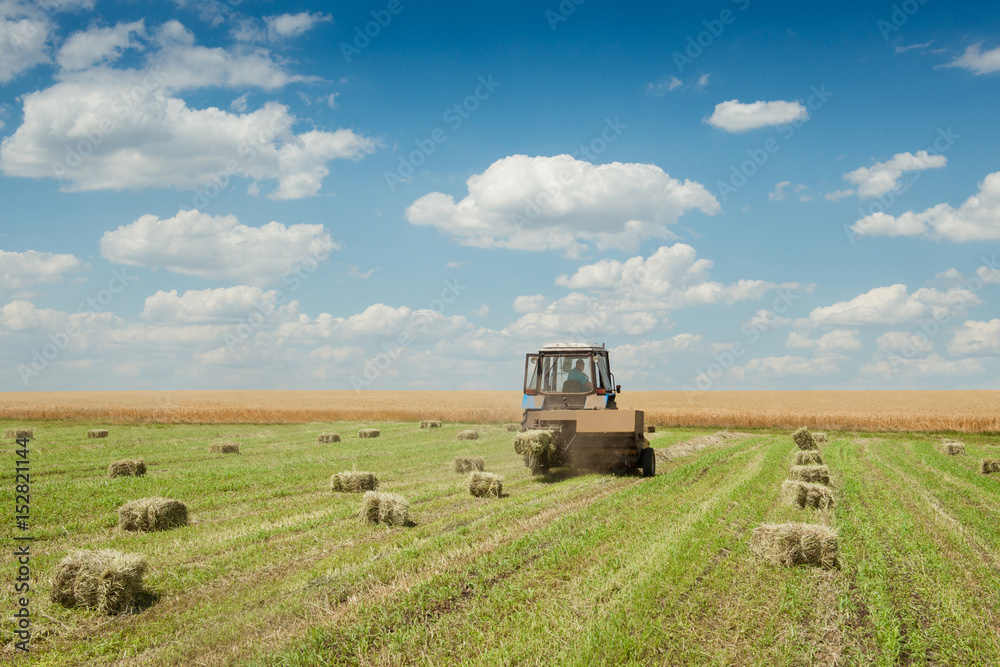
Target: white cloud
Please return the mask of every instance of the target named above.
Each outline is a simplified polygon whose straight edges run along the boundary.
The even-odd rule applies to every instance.
[[[785,189],[791,185],[791,181],[785,180],[786,181],[781,181],[775,184],[775,189],[768,194],[768,198],[773,201],[783,201],[787,196]]]
[[[1000,355],[1000,319],[993,319],[989,321],[980,321],[970,320],[963,323],[962,328],[957,331],[948,345],[948,351],[951,355],[960,357],[986,355]]]
[[[741,325],[741,331],[750,336],[752,331],[764,332],[787,326],[792,323],[791,319],[780,316],[769,310],[761,309],[753,316]]]
[[[943,202],[920,213],[909,211],[897,217],[880,212],[864,217],[853,224],[851,230],[859,236],[900,236],[919,237],[956,242],[965,242],[989,240],[1000,240],[1000,171],[988,175],[979,186],[979,192],[969,198],[957,209]]]
[[[111,262],[165,269],[172,272],[204,278],[262,285],[277,283],[287,273],[292,281],[301,280],[295,270],[311,272],[328,257],[329,251],[341,249],[321,225],[300,224],[288,226],[278,222],[271,222],[261,227],[251,227],[240,224],[235,216],[213,216],[192,210],[179,212],[176,216],[162,220],[154,215],[144,215],[132,223],[104,233],[100,242],[101,254]]]
[[[519,296],[514,299],[513,306],[514,311],[520,313],[533,313],[542,311],[551,302],[549,298],[541,294],[537,294],[530,296]]]
[[[710,77],[711,77],[711,73],[705,73],[700,76],[697,81],[697,85],[702,88],[706,87],[708,85]]]
[[[653,83],[647,83],[646,93],[656,96],[662,96],[667,92],[674,90],[682,85],[682,81],[675,76],[670,76],[669,78],[655,84]]]
[[[896,54],[904,53],[904,52],[916,49],[921,50],[928,48],[933,42],[933,40],[924,43],[902,46],[896,46],[895,51]]]
[[[967,69],[978,75],[992,73],[1000,71],[1000,46],[985,52],[981,50],[981,42],[967,47],[963,55],[957,58],[943,67],[958,67]]]
[[[592,342],[594,335],[639,335],[647,333],[666,320],[648,312],[631,309],[617,303],[609,303],[581,293],[575,292],[548,304],[541,310],[527,313],[506,327],[504,331],[512,335],[536,338],[540,337],[581,342]]]
[[[859,350],[863,348],[858,336],[858,331],[839,329],[828,332],[817,339],[812,339],[800,332],[790,332],[786,341],[786,347],[790,349],[803,348],[813,350],[817,353],[825,355],[833,353]]]
[[[488,316],[491,310],[489,304],[482,304],[478,309],[474,310],[471,314],[478,316]]]
[[[285,321],[298,318],[298,301],[279,305],[280,295],[274,290],[265,291],[258,287],[240,285],[226,288],[185,291],[181,296],[176,290],[158,292],[146,298],[142,318],[148,322],[179,323],[214,323],[246,320],[256,313],[275,321]]]
[[[31,250],[24,252],[9,252],[0,250],[0,295],[8,296],[19,292],[28,287],[39,284],[59,282],[63,280],[65,274],[83,271],[87,267],[85,263],[71,254],[58,254]]]
[[[635,163],[594,165],[567,155],[530,157],[525,155],[514,155],[494,162],[486,171],[467,180],[469,194],[457,203],[451,195],[435,192],[421,197],[406,209],[406,217],[414,225],[432,226],[453,237],[463,245],[531,250],[559,249],[574,257],[591,241],[599,248],[635,249],[644,239],[668,237],[667,225],[672,224],[686,211],[696,209],[710,215],[720,210],[719,202],[700,184],[689,180],[681,181],[672,178],[656,165]]]
[[[883,360],[862,366],[859,371],[862,376],[873,376],[879,378],[886,378],[892,376],[915,378],[921,378],[935,376],[949,376],[972,375],[983,372],[984,367],[980,360],[972,359],[966,359],[954,361],[947,360],[935,353],[922,358],[908,358],[896,356],[889,360]]]
[[[22,73],[39,64],[49,61],[48,43],[52,30],[52,24],[44,14],[32,5],[14,0],[6,0],[0,3],[0,84],[10,81]]]
[[[328,340],[391,341],[404,331],[416,340],[437,340],[456,336],[474,329],[473,325],[464,317],[458,315],[448,316],[432,310],[389,306],[378,302],[366,308],[363,312],[344,318],[324,313],[312,319],[302,316],[296,321],[283,323],[278,326],[276,333],[283,339],[318,341]]]
[[[916,333],[899,331],[889,331],[876,339],[877,348],[880,353],[887,354],[902,354],[908,357],[922,356],[931,352],[934,346],[933,341],[921,332]]]
[[[837,303],[831,306],[814,308],[807,319],[814,324],[824,326],[864,326],[883,325],[890,326],[927,319],[934,319],[940,322],[962,313],[967,306],[979,305],[982,300],[973,292],[966,289],[953,288],[943,292],[932,288],[922,288],[909,295],[906,285],[898,284],[890,286],[875,288],[849,301]]]
[[[809,120],[808,110],[798,101],[761,101],[745,104],[734,99],[717,104],[712,115],[703,121],[728,132],[740,132],[775,125],[785,125],[793,122]]]
[[[324,22],[332,22],[332,17],[319,13],[301,12],[294,14],[286,14],[265,17],[269,37],[273,40],[285,39],[299,36],[313,28],[316,24]]]
[[[737,377],[744,377],[748,375],[770,378],[777,378],[793,376],[818,376],[829,375],[839,372],[843,363],[843,357],[838,356],[805,357],[789,356],[780,357],[766,357],[751,359],[743,366],[735,366],[730,369],[730,373]]]
[[[898,181],[904,172],[946,167],[947,159],[942,155],[931,155],[925,149],[913,154],[908,152],[896,154],[893,158],[885,162],[878,162],[870,167],[862,167],[843,175],[845,179],[857,186],[857,193],[860,198],[874,198],[897,189],[899,185]]]
[[[357,346],[348,346],[332,347],[327,345],[312,350],[309,355],[311,359],[316,359],[336,365],[348,365],[366,358],[364,349]]]
[[[144,19],[129,23],[119,23],[112,27],[94,27],[87,30],[74,33],[64,42],[57,55],[56,60],[59,66],[66,70],[81,70],[103,62],[110,62],[118,59],[125,50],[141,45],[133,36],[141,37],[145,35]]]
[[[841,189],[826,194],[824,197],[827,201],[835,201],[855,194],[856,191],[853,189]]]

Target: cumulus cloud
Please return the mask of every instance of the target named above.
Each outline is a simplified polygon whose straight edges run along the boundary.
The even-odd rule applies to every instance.
[[[852,231],[859,236],[898,236],[919,237],[956,242],[989,241],[1000,240],[1000,171],[988,175],[979,186],[979,192],[969,198],[957,209],[946,203],[939,204],[919,213],[908,211],[896,217],[886,213],[878,212],[860,219],[851,226]]]
[[[810,349],[820,354],[826,355],[839,352],[862,350],[862,345],[858,337],[858,331],[839,329],[824,334],[817,339],[813,339],[800,332],[790,332],[786,342],[786,347],[790,349],[801,348]]]
[[[345,318],[324,313],[313,319],[301,317],[297,321],[280,324],[276,332],[284,339],[322,341],[326,340],[385,341],[396,339],[404,331],[413,340],[434,340],[456,336],[475,328],[464,316],[456,315],[449,316],[430,309],[412,309],[408,307],[394,307],[380,303],[367,307],[364,311]]]
[[[962,326],[954,335],[948,346],[948,351],[951,355],[962,357],[990,355],[1000,355],[1000,319],[993,319],[989,321],[979,321],[971,320],[964,322]]]
[[[796,101],[761,101],[745,104],[734,99],[717,104],[712,115],[706,118],[704,122],[729,132],[736,133],[776,125],[783,125],[799,121],[806,121],[809,117],[806,107]]]
[[[239,223],[235,216],[213,216],[192,210],[180,212],[172,218],[161,219],[154,215],[144,215],[132,223],[104,233],[99,244],[102,256],[114,263],[165,269],[172,272],[209,279],[263,285],[276,283],[287,275],[294,281],[296,270],[312,270],[326,259],[331,251],[341,249],[322,225],[299,224],[287,226],[274,221],[260,227],[250,227]]]
[[[286,14],[265,17],[269,37],[273,40],[285,39],[299,36],[313,28],[316,24],[324,22],[332,22],[332,17],[319,13],[311,13],[307,11],[294,14]]]
[[[766,378],[777,378],[793,376],[817,376],[830,375],[838,372],[842,366],[843,356],[831,356],[809,357],[788,356],[772,357],[751,358],[744,366],[735,366],[730,369],[730,374],[736,377],[756,376]]]
[[[903,283],[889,286],[876,288],[851,300],[824,307],[815,308],[810,314],[808,320],[814,324],[824,326],[866,326],[883,325],[890,326],[932,318],[940,322],[964,312],[966,307],[980,304],[981,300],[972,290],[953,288],[943,291],[931,288],[921,288],[911,294]]]
[[[841,189],[826,194],[824,197],[827,201],[835,201],[855,194],[856,191],[853,189]]]
[[[648,83],[646,90],[647,93],[658,97],[681,86],[683,82],[675,76],[670,76],[669,78],[657,83]]]
[[[540,312],[550,303],[550,299],[541,294],[527,296],[519,296],[514,299],[513,306],[514,311],[520,313],[527,313]]]
[[[978,75],[993,73],[1000,71],[1000,47],[983,52],[981,43],[978,43],[968,46],[963,54],[950,63],[942,66],[945,67],[957,67],[967,69]]]
[[[859,371],[862,376],[872,376],[878,378],[884,378],[895,376],[914,378],[919,378],[937,376],[949,376],[972,375],[980,373],[984,370],[982,361],[974,359],[948,360],[935,353],[922,358],[908,358],[895,356],[889,360],[882,360],[862,366]]]
[[[933,341],[922,333],[918,333],[898,331],[888,331],[876,339],[877,348],[880,353],[887,354],[902,354],[908,357],[922,356],[931,352],[934,346]]]
[[[468,195],[456,203],[452,195],[436,192],[421,197],[406,209],[406,217],[413,225],[432,226],[451,236],[463,245],[531,250],[559,249],[574,257],[592,241],[599,248],[635,249],[644,239],[669,236],[667,226],[674,223],[684,212],[695,209],[710,215],[720,210],[719,202],[699,183],[674,179],[656,165],[634,163],[594,165],[567,155],[530,157],[525,155],[514,155],[494,162],[486,171],[467,179]]]
[[[507,326],[504,331],[512,335],[537,338],[542,337],[590,343],[594,335],[639,335],[651,332],[659,323],[667,321],[651,313],[630,308],[624,304],[607,302],[581,293],[575,292],[549,303],[541,310],[524,314],[521,318]]]
[[[32,286],[39,284],[59,282],[63,280],[66,274],[79,272],[87,268],[85,263],[71,254],[58,254],[31,250],[24,252],[9,252],[0,250],[0,295],[9,296]]]
[[[287,321],[298,317],[298,301],[293,301],[288,304],[280,304],[281,296],[274,290],[265,291],[255,286],[240,285],[227,288],[189,290],[179,295],[176,290],[160,291],[146,298],[142,318],[148,322],[203,323],[242,321],[257,313],[270,319]]]
[[[10,81],[23,72],[49,60],[48,43],[53,27],[51,21],[40,11],[34,5],[14,0],[6,0],[0,3],[0,84]]]
[[[908,152],[896,154],[892,159],[884,162],[876,162],[872,167],[862,167],[843,175],[846,180],[857,186],[857,195],[861,198],[875,198],[898,188],[900,179],[904,172],[915,171],[937,168],[943,168],[947,163],[946,157],[942,155],[931,155],[925,149],[913,154]]]
[[[72,34],[62,45],[56,57],[57,64],[65,70],[81,70],[103,62],[111,62],[119,58],[125,50],[141,46],[136,38],[145,35],[144,19],[138,21],[118,24],[112,27],[95,27]]]

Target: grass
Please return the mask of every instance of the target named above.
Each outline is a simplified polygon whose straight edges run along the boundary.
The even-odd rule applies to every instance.
[[[779,491],[796,454],[788,431],[762,431],[659,464],[653,479],[596,475],[531,477],[502,426],[445,423],[441,429],[419,429],[419,422],[357,422],[250,425],[137,424],[117,426],[107,440],[88,440],[76,422],[33,422],[32,479],[34,610],[32,665],[127,664],[143,665],[650,664],[992,664],[1000,649],[1000,545],[1000,479],[978,475],[978,459],[999,457],[1000,437],[966,436],[968,456],[945,456],[935,448],[941,438],[918,434],[833,433],[822,451],[838,501],[832,512],[784,505]],[[145,556],[148,599],[141,614],[109,618],[94,611],[64,608],[48,601],[48,578],[65,554],[74,548],[118,550]],[[754,526],[788,522],[824,524],[839,531],[839,570],[775,567],[753,556],[748,543]],[[365,525],[357,520],[358,495],[329,493],[330,474],[351,469],[377,472],[381,490],[407,497],[412,525],[404,529]],[[129,534],[115,529],[119,505],[149,495],[185,498],[191,525],[160,533]],[[504,500],[488,503],[468,495],[466,476],[454,475],[452,462],[470,446],[454,435],[473,426],[481,432],[475,448],[504,479]],[[107,478],[108,460],[142,457],[149,468],[144,477]],[[660,429],[646,437],[658,449],[712,431]],[[219,437],[244,443],[239,457],[211,456],[206,445]],[[337,448],[315,442],[319,432],[349,433]],[[377,440],[360,440],[353,434],[374,425],[383,433]],[[10,483],[0,489],[0,503],[14,502]],[[1,575],[12,581],[15,565],[5,558]],[[11,448],[6,449],[6,469],[13,470]]]

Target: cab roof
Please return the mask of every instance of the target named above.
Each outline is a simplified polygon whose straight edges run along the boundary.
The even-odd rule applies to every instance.
[[[599,345],[595,344],[565,343],[551,343],[541,347],[540,352],[549,353],[578,353],[607,352],[603,343]]]

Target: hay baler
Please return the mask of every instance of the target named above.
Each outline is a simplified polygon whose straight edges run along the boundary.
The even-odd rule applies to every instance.
[[[621,386],[615,384],[610,368],[608,352],[603,345],[549,344],[536,353],[527,354],[525,363],[522,432],[547,431],[551,433],[551,448],[542,456],[525,456],[526,465],[532,468],[532,474],[545,474],[550,467],[565,466],[624,475],[641,473],[645,476],[655,476],[655,456],[644,437],[644,415],[643,411],[619,409],[615,402]]]

